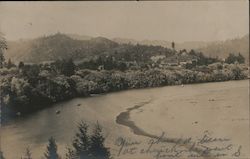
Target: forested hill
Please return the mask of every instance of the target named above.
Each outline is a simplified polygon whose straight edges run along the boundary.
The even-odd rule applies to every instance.
[[[238,38],[233,39],[229,39],[225,41],[204,42],[202,41],[194,41],[178,43],[175,43],[175,47],[177,50],[184,49],[189,50],[193,49],[201,52],[205,54],[203,55],[214,57],[225,58],[231,53],[236,54],[240,53],[245,57],[247,62],[249,61],[249,35],[245,35],[245,36]],[[157,40],[145,40],[139,41],[132,39],[118,38],[114,38],[113,40],[118,43],[122,44],[126,43],[127,45],[128,43],[135,44],[150,45],[167,47],[171,47],[171,41]]]
[[[163,55],[173,55],[173,50],[168,48],[172,47],[171,46],[171,42],[164,41],[150,40],[138,41],[131,39],[115,38],[111,40],[103,37],[98,37],[94,38],[89,36],[83,36],[75,34],[65,34],[57,33],[57,34],[41,37],[35,39],[14,41],[12,42],[8,42],[8,49],[5,55],[6,60],[7,59],[11,58],[11,60],[17,62],[21,61],[34,63],[38,63],[46,61],[54,61],[60,59],[64,59],[73,58],[74,61],[84,61],[102,55],[115,55],[115,57],[119,59],[123,59],[131,61],[136,60],[143,60],[148,59],[152,56]],[[225,58],[230,54],[228,53],[238,54],[239,52],[245,57],[247,62],[249,61],[249,35],[243,36],[245,37],[225,41],[217,42],[193,42],[175,43],[175,47],[177,51],[184,49],[188,50],[193,49],[203,52],[207,56]]]
[[[70,37],[64,34],[58,33],[54,35],[46,36],[31,40],[21,40],[14,42],[8,42],[8,49],[5,55],[6,59],[10,58],[14,61],[18,62],[21,61],[28,62],[37,63],[45,61],[52,61],[56,60],[72,58],[75,60],[79,60],[88,57],[100,54],[107,51],[112,49],[118,47],[117,43],[110,40],[102,37],[92,38],[89,40],[77,40]]]
[[[21,61],[31,63],[38,63],[72,58],[75,61],[81,61],[86,60],[105,55],[112,55],[119,59],[127,60],[131,61],[136,60],[145,60],[145,58],[149,59],[152,55],[168,55],[174,52],[170,49],[159,46],[134,45],[130,44],[119,44],[113,41],[103,37],[97,37],[95,38],[78,36],[74,35],[69,35],[58,33],[56,34],[42,37],[31,40],[21,40],[13,42],[8,42],[8,49],[5,55],[6,59],[10,59],[15,62],[19,62]]]
[[[120,38],[114,38],[112,40],[120,44],[135,44],[148,45],[159,46],[166,47],[170,48],[172,43],[172,41],[160,40],[142,40],[140,41],[132,39]],[[207,46],[208,42],[200,41],[189,41],[185,42],[175,42],[175,47],[177,50],[186,49],[186,50],[197,49]]]
[[[226,58],[229,54],[230,53],[236,54],[240,53],[244,56],[247,62],[249,62],[249,35],[246,35],[242,37],[224,41],[211,43],[206,46],[196,50],[203,52],[206,55],[214,57],[219,56],[217,57]]]

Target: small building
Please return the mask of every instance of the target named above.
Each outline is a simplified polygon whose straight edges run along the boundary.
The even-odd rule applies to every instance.
[[[150,59],[155,63],[161,59],[163,59],[167,57],[164,55],[157,55],[155,56],[151,56]]]
[[[100,65],[99,67],[98,65],[98,70],[104,70],[104,65]]]

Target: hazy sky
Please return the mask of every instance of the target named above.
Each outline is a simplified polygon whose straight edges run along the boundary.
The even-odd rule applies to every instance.
[[[61,2],[0,2],[0,31],[3,32],[8,40],[13,40],[23,38],[33,38],[38,36],[52,34],[57,32],[68,33],[74,33],[82,35],[97,36],[102,36],[110,38],[118,37],[138,39],[136,40],[151,39],[164,40],[181,42],[184,41],[204,41],[221,40],[243,36],[249,32],[249,4],[248,0],[237,0],[233,1],[194,1],[190,2],[186,1],[182,1],[176,2],[172,1],[144,2],[140,1],[122,2]]]

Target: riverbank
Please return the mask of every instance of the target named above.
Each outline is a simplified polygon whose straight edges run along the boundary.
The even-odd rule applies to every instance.
[[[46,148],[45,146],[49,137],[52,136],[58,141],[58,151],[62,156],[66,153],[66,149],[70,144],[75,133],[77,123],[82,120],[86,121],[90,125],[95,124],[97,120],[103,127],[107,147],[109,147],[113,156],[118,159],[132,159],[137,158],[152,159],[154,154],[142,154],[138,153],[133,155],[127,154],[117,156],[120,147],[115,144],[118,138],[122,137],[130,141],[136,141],[141,142],[138,149],[147,148],[148,143],[151,139],[155,140],[157,139],[138,134],[137,136],[127,125],[116,124],[117,116],[129,110],[129,118],[123,118],[133,122],[135,126],[142,130],[147,134],[153,135],[155,137],[160,137],[163,131],[166,137],[171,139],[186,138],[192,137],[196,141],[197,137],[202,137],[205,130],[212,132],[212,137],[223,137],[230,138],[230,143],[236,146],[228,154],[236,150],[238,145],[242,145],[241,154],[243,158],[248,155],[248,115],[248,94],[249,80],[243,80],[241,81],[232,81],[184,85],[184,87],[178,86],[171,86],[154,88],[137,90],[130,90],[106,94],[97,97],[83,98],[77,98],[64,102],[58,103],[46,109],[41,110],[26,117],[21,117],[11,121],[8,125],[1,128],[2,149],[7,159],[12,159],[20,157],[25,150],[25,147],[30,146],[32,154],[36,159],[42,156]],[[176,144],[167,142],[167,146],[173,146]],[[58,115],[54,114],[58,110],[62,112]],[[16,149],[16,153],[11,152],[12,149]],[[161,146],[160,144],[157,149]]]
[[[214,64],[207,66],[197,67],[191,70],[177,67],[173,67],[161,69],[158,68],[142,70],[129,70],[124,72],[112,70],[108,71],[104,70],[100,71],[88,70],[79,70],[69,77],[59,74],[55,74],[46,70],[42,70],[38,71],[37,75],[25,75],[30,74],[19,70],[11,69],[4,73],[0,71],[4,76],[1,77],[1,91],[2,111],[2,121],[6,121],[10,117],[15,117],[20,114],[29,114],[33,112],[44,108],[49,107],[53,104],[77,97],[88,97],[88,96],[131,89],[158,87],[173,85],[187,84],[236,80],[246,79],[248,74],[248,69],[243,65],[231,65],[227,64],[222,67],[221,68]]]

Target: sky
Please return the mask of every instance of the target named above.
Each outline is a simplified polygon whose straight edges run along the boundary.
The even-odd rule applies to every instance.
[[[84,2],[85,1],[66,2],[0,2],[0,32],[4,33],[6,40],[12,40],[34,38],[40,36],[54,34],[58,32],[92,36],[94,37],[101,36],[109,38],[121,37],[122,38],[130,38],[138,40],[161,40],[181,42],[188,41],[210,41],[231,39],[243,36],[249,33],[249,4],[248,0],[233,0],[229,1],[159,1],[155,2],[151,1],[123,1],[96,2],[92,1]]]

